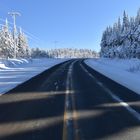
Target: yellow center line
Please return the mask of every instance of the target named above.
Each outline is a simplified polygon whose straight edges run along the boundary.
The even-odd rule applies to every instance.
[[[64,115],[64,119],[63,123],[64,121],[63,128],[63,140],[67,140],[67,123],[66,125],[67,117],[67,111],[66,100],[68,99],[66,99],[68,95],[66,93],[65,102],[65,108]]]
[[[74,94],[71,89],[72,89],[72,76],[71,78],[72,74],[73,65],[75,62],[75,61],[70,65],[67,78],[66,87],[65,105],[64,116],[63,132],[63,140],[67,140],[69,139],[68,136],[68,126],[69,128],[68,123],[69,120],[73,120],[73,126],[74,124],[73,128],[70,129],[73,129],[74,139],[75,140],[79,140],[79,136],[78,127],[77,118],[78,118],[75,105],[75,101]],[[71,102],[72,106],[72,110],[70,112],[69,109],[69,104],[70,100],[72,103]],[[72,98],[71,99],[71,100],[68,99]]]
[[[76,108],[75,102],[75,98],[74,95],[70,95],[72,96],[72,100],[73,112],[74,128],[75,132],[74,130],[75,134],[75,140],[80,140],[79,136],[79,132],[77,120],[78,118]]]

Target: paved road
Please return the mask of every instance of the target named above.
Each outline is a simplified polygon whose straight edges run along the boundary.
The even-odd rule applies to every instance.
[[[5,94],[0,97],[0,140],[94,140],[98,139],[109,140],[140,140],[140,96],[133,92],[125,88],[104,76],[93,70],[85,64],[82,59],[75,59],[62,64],[56,66],[46,71],[32,79]]]

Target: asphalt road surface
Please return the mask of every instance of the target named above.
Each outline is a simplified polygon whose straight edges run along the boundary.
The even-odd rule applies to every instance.
[[[74,59],[58,65],[57,65],[26,82],[5,94],[0,97],[0,140],[94,140],[98,139],[109,140],[140,140],[140,96],[124,87],[118,84],[104,76],[93,70],[84,63],[82,59]]]

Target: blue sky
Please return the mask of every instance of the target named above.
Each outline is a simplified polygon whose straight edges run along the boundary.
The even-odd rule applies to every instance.
[[[140,8],[140,0],[1,0],[0,5],[0,19],[5,19],[7,16],[10,23],[13,20],[6,14],[10,11],[17,11],[21,12],[22,16],[17,18],[17,25],[22,27],[22,28],[35,36],[30,42],[32,47],[51,48],[59,48],[63,47],[78,48],[86,48],[93,49],[99,51],[100,49],[100,42],[102,33],[108,25],[112,25],[120,15],[121,17],[124,10],[131,16],[135,16],[137,12],[138,8]],[[56,45],[55,45],[54,41],[57,41]]]

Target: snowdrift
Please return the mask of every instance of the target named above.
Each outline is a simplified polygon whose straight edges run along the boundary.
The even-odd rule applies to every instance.
[[[43,59],[10,59],[6,60],[2,59],[0,59],[0,95],[1,95],[5,93],[18,85],[22,83],[39,74],[45,70],[46,70],[52,67],[57,64],[61,63],[68,60],[69,59],[49,59],[45,58]]]
[[[139,94],[140,94],[140,60],[138,59],[114,59],[101,58],[97,59],[89,59],[84,62],[90,66],[90,67],[106,76],[122,85],[130,89]]]
[[[26,64],[30,62],[32,60],[22,59],[0,59],[0,69],[5,69],[14,68],[20,66],[22,65],[20,64]]]

